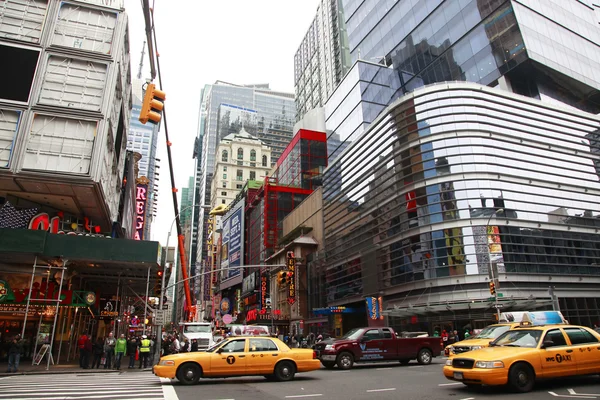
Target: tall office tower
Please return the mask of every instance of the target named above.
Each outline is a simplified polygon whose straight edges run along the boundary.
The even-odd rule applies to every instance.
[[[127,139],[127,149],[138,153],[142,156],[137,165],[139,168],[138,177],[146,176],[149,180],[146,213],[146,221],[144,225],[144,233],[143,238],[147,240],[151,239],[151,224],[154,217],[154,207],[156,203],[158,195],[158,187],[157,182],[159,173],[156,169],[160,167],[157,163],[157,147],[158,141],[159,125],[147,124],[142,124],[139,120],[143,99],[142,87],[145,81],[140,79],[134,79],[132,82],[132,108],[130,124],[130,128]]]
[[[198,137],[196,138],[194,154],[196,158],[196,186],[194,204],[194,225],[198,230],[192,242],[192,254],[195,258],[192,268],[199,267],[206,255],[206,218],[211,198],[211,186],[215,164],[215,153],[221,139],[242,127],[272,149],[270,164],[274,164],[292,138],[296,110],[293,94],[270,90],[268,84],[256,85],[239,85],[218,81],[211,85],[206,85],[201,94],[201,105]]]
[[[37,209],[48,217],[61,219],[65,231],[83,224],[81,231],[120,235],[127,224],[126,237],[132,237],[131,221],[119,221],[119,205],[123,184],[127,137],[131,112],[131,85],[128,20],[120,2],[79,1],[75,3],[47,1],[2,1],[0,5],[0,55],[2,76],[5,82],[0,88],[0,202],[6,201],[17,208]]]
[[[381,297],[389,325],[404,329],[455,329],[477,320],[489,323],[496,312],[496,295],[489,290],[489,282],[496,282],[497,298],[503,311],[559,306],[569,321],[589,325],[600,320],[600,298],[593,288],[600,283],[600,254],[597,250],[600,209],[600,186],[597,163],[600,101],[600,29],[592,2],[572,0],[449,0],[349,1],[343,1],[353,67],[325,105],[327,129],[352,142],[330,163],[324,177],[324,218],[329,305],[359,306],[367,296]]]
[[[341,0],[321,0],[314,18],[294,57],[294,79],[297,111],[296,119],[300,120],[310,110],[324,105],[328,98],[339,84],[351,65],[343,9]]]

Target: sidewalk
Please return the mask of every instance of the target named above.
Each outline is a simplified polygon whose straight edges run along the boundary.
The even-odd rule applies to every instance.
[[[53,374],[70,374],[75,373],[79,374],[98,373],[122,373],[126,372],[131,373],[136,373],[146,371],[152,371],[152,368],[137,369],[137,365],[135,369],[128,369],[127,366],[123,367],[119,370],[99,368],[97,369],[82,369],[78,363],[73,363],[69,362],[68,364],[50,365],[49,370],[46,370],[46,363],[45,361],[39,365],[31,365],[31,360],[26,360],[20,363],[18,372],[14,373],[7,373],[8,364],[5,362],[0,363],[0,377],[14,376],[19,375],[30,375]]]

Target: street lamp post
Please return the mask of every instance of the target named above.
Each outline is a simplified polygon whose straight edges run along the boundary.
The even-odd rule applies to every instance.
[[[487,248],[488,252],[489,270],[491,282],[495,283],[494,284],[494,301],[497,317],[498,323],[500,320],[500,308],[498,300],[498,294],[496,285],[498,282],[498,278],[494,270],[491,257],[491,245],[488,241]],[[488,233],[492,217],[497,216],[497,213],[504,212],[504,209],[500,208],[492,213],[488,219],[485,227],[486,231],[486,240],[488,237]]]

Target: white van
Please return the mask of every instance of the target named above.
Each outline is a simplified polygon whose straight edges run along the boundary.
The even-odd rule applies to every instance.
[[[214,345],[214,340],[212,327],[211,323],[207,322],[180,322],[181,332],[183,337],[188,339],[191,347],[192,339],[196,339],[198,344],[198,351],[204,351]]]

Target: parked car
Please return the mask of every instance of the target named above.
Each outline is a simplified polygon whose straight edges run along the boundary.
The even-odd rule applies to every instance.
[[[317,353],[322,364],[329,369],[336,365],[342,369],[351,369],[355,362],[381,362],[397,360],[404,364],[416,359],[421,364],[430,364],[432,359],[440,354],[443,348],[442,338],[436,337],[399,338],[394,330],[388,326],[383,328],[361,328],[353,329],[339,339],[326,343],[321,342],[316,344]]]

